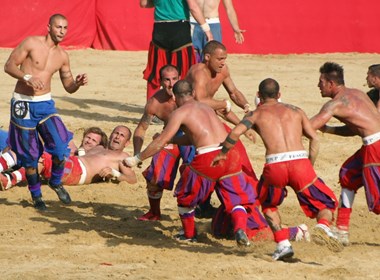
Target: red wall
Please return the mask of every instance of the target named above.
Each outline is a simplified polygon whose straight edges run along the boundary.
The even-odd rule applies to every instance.
[[[233,33],[225,14],[223,4],[221,4],[220,11],[223,29],[223,40],[230,53],[277,54],[300,53],[355,52],[371,52],[380,53],[380,40],[379,36],[380,26],[380,0],[321,0],[317,1],[293,0],[268,0],[264,1],[244,0],[235,0],[234,5],[239,17],[240,27],[247,30],[245,34],[246,42],[242,45],[238,45],[234,42]],[[0,12],[0,47],[14,47],[25,37],[31,35],[46,35],[46,26],[49,16],[55,13],[61,13],[67,16],[69,23],[69,32],[63,45],[78,48],[85,48],[127,50],[147,50],[151,36],[153,20],[153,9],[140,9],[138,0],[34,0],[24,1],[2,0]]]

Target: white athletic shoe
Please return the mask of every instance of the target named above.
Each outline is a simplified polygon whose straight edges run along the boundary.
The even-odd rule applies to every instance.
[[[348,246],[350,245],[349,236],[349,232],[345,230],[342,230],[338,229],[337,234],[337,236],[339,240],[344,246]]]
[[[312,241],[320,245],[326,245],[331,251],[335,252],[339,252],[343,250],[343,245],[340,241],[335,233],[327,226],[323,224],[317,224],[314,228],[314,229],[311,236]]]
[[[277,261],[278,260],[284,260],[284,259],[292,257],[294,254],[294,252],[291,245],[277,245],[276,249],[273,254],[272,257],[272,259]]]
[[[310,233],[306,224],[301,224],[297,226],[298,231],[297,232],[295,239],[296,242],[301,241],[306,240],[304,241],[311,242]]]

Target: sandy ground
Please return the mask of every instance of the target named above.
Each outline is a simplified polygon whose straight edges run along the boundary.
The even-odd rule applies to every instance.
[[[136,168],[138,183],[134,185],[106,183],[67,187],[73,200],[73,204],[66,206],[61,204],[53,191],[44,184],[43,193],[49,210],[41,214],[32,207],[30,195],[26,187],[19,187],[0,193],[1,226],[0,231],[0,261],[1,279],[216,279],[374,279],[378,277],[377,265],[380,253],[379,217],[368,212],[363,190],[359,191],[356,197],[351,227],[351,246],[338,253],[331,252],[326,248],[311,243],[301,242],[293,244],[295,255],[289,262],[273,262],[270,257],[275,247],[274,242],[259,242],[244,250],[237,248],[234,241],[214,239],[210,234],[210,219],[197,219],[199,242],[195,244],[178,243],[172,236],[177,233],[180,226],[175,200],[169,192],[165,193],[162,202],[163,220],[158,222],[140,222],[135,219],[148,210],[142,169]],[[77,144],[85,127],[99,125],[108,133],[118,124],[125,124],[134,129],[142,113],[145,100],[145,82],[141,77],[146,61],[147,52],[129,52],[80,50],[70,52],[73,74],[87,72],[91,83],[73,95],[64,92],[57,74],[54,78],[53,91],[57,107],[66,124],[75,134]],[[310,117],[317,113],[324,102],[317,87],[319,67],[326,61],[335,61],[345,66],[346,85],[366,91],[365,80],[368,65],[380,62],[380,54],[349,54],[277,55],[229,55],[228,62],[235,83],[252,103],[259,83],[263,78],[272,77],[280,82],[283,101],[302,107]],[[339,195],[338,172],[343,161],[361,146],[359,137],[345,138],[320,134],[321,142],[320,154],[315,167],[321,178]],[[316,222],[306,218],[297,203],[292,190],[280,209],[284,223],[290,225],[305,223],[311,228]],[[9,100],[16,81],[1,71],[0,82],[0,126],[7,129],[9,120]],[[264,155],[263,145],[260,139],[254,144],[242,138],[258,176],[261,174]],[[11,50],[0,49],[0,61],[3,66]],[[156,132],[160,131],[161,127],[153,124],[148,131],[148,140]],[[227,95],[223,89],[216,96],[224,99]],[[242,117],[242,112],[235,106],[234,110]],[[132,153],[132,145],[125,150]],[[149,165],[147,160],[142,167]]]

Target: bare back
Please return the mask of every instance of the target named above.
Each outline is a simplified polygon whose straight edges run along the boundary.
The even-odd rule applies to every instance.
[[[218,117],[212,109],[208,106],[202,103],[195,101],[190,101],[185,104],[175,111],[175,116],[173,113],[173,119],[178,118],[181,122],[181,127],[185,133],[190,138],[193,145],[198,148],[217,144],[221,143],[226,138],[227,134],[226,130],[224,126]]]
[[[120,151],[114,151],[109,149],[105,149],[105,148],[101,146],[97,146],[86,153],[86,155],[79,157],[79,158],[86,168],[87,174],[84,184],[88,184],[94,182],[100,181],[101,179],[98,174],[102,169],[106,167],[110,167],[116,170],[119,170],[123,159],[129,156],[128,153]]]
[[[68,65],[68,54],[58,45],[52,47],[48,45],[46,37],[42,36],[33,36],[25,39],[11,54],[9,60],[15,62],[16,64],[20,64],[19,62],[23,61],[20,68],[25,73],[31,74],[34,77],[38,78],[45,84],[44,89],[40,90],[35,90],[31,87],[26,85],[25,81],[17,81],[15,88],[15,92],[26,95],[34,96],[35,95],[42,95],[51,91],[51,79],[54,73],[61,69],[63,65]]]
[[[292,151],[303,150],[305,149],[302,142],[303,129],[304,125],[304,116],[300,109],[291,105],[277,102],[273,104],[264,104],[260,106],[248,117],[254,124],[254,128],[261,137],[266,148],[266,155]]]

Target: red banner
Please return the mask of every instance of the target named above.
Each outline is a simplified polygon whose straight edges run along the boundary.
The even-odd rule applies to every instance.
[[[238,17],[241,29],[245,29],[245,43],[241,45],[235,43],[232,29],[226,15],[222,0],[219,8],[223,31],[223,41],[230,53],[271,54],[346,52],[380,52],[380,40],[376,33],[380,30],[380,22],[378,14],[380,10],[380,1],[376,0],[337,0],[333,1],[327,0],[314,1],[296,0],[281,1],[277,0],[258,1],[246,0],[235,0],[234,4]],[[69,31],[63,45],[78,48],[90,48],[110,50],[147,50],[151,37],[153,22],[153,9],[141,9],[138,0],[74,0],[67,1],[55,0],[36,0],[22,1],[2,0],[2,6],[0,12],[0,47],[14,47],[22,41],[26,36],[46,34],[46,27],[49,17],[55,13],[63,13],[69,20]]]

